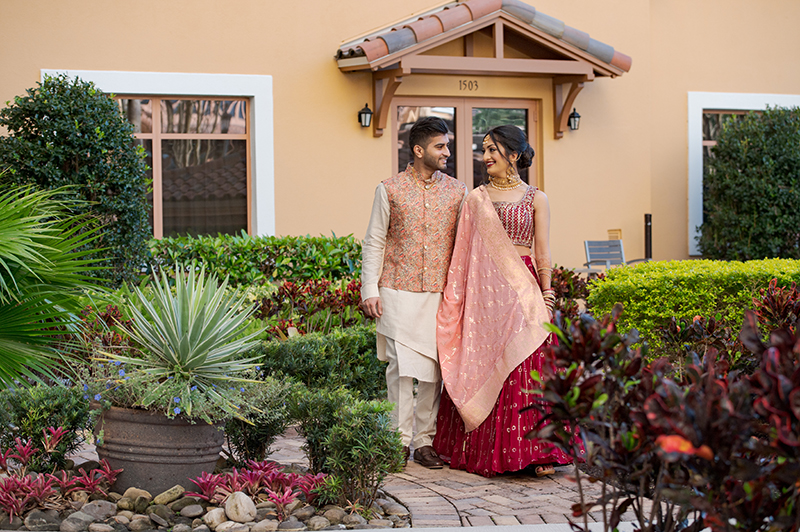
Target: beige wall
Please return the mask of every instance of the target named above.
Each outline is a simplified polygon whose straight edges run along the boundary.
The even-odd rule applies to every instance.
[[[373,107],[369,75],[340,73],[333,56],[340,43],[433,6],[437,0],[360,0],[279,2],[270,0],[138,0],[122,3],[99,0],[2,0],[0,66],[0,101],[6,101],[38,82],[41,69],[144,71],[273,75],[276,221],[278,234],[364,234],[375,184],[392,174],[391,134],[376,138],[356,124],[356,114],[366,101]],[[478,97],[525,97],[542,101],[541,167],[552,210],[552,248],[555,262],[575,267],[583,261],[582,240],[606,238],[608,229],[622,229],[628,258],[643,257],[643,214],[652,212],[655,258],[687,258],[686,91],[800,93],[800,71],[791,63],[800,43],[794,26],[800,18],[800,4],[794,0],[760,3],[732,0],[530,0],[536,8],[633,57],[632,71],[616,79],[600,78],[587,84],[575,103],[583,118],[580,130],[553,140],[553,98],[548,84],[538,80],[492,80]],[[446,77],[412,78],[403,83],[400,93],[465,96]]]

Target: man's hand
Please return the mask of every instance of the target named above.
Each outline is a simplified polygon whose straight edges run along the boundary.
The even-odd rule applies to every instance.
[[[380,297],[372,297],[374,298],[369,298],[361,302],[360,307],[368,317],[372,318],[376,318],[381,317],[382,313],[382,305]]]

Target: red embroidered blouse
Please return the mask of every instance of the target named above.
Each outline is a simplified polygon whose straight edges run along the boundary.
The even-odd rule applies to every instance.
[[[493,202],[494,207],[509,237],[514,245],[532,247],[534,236],[534,198],[537,188],[533,186],[529,186],[524,196],[518,202],[502,202],[504,201]]]

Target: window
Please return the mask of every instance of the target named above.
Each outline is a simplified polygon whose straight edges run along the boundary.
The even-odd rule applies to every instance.
[[[711,146],[715,145],[718,129],[726,115],[738,115],[755,110],[765,110],[767,106],[778,106],[785,107],[800,106],[800,95],[755,94],[688,92],[688,101],[688,241],[689,255],[696,256],[700,255],[696,240],[703,217],[703,179],[706,157],[710,156]]]
[[[148,156],[153,188],[152,224],[155,236],[238,234],[242,231],[249,231],[248,195],[249,183],[249,135],[248,102],[244,98],[216,99],[204,99],[121,96],[117,98],[122,111],[135,126],[135,136],[142,143]]]

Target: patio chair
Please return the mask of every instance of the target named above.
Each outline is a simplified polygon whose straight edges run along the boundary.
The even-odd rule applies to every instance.
[[[626,261],[624,253],[624,249],[622,240],[610,240],[592,241],[586,240],[584,242],[586,258],[585,268],[578,269],[575,271],[590,274],[602,273],[603,270],[596,269],[597,266],[604,266],[606,270],[614,266],[631,264],[648,261],[651,259],[635,259]]]

